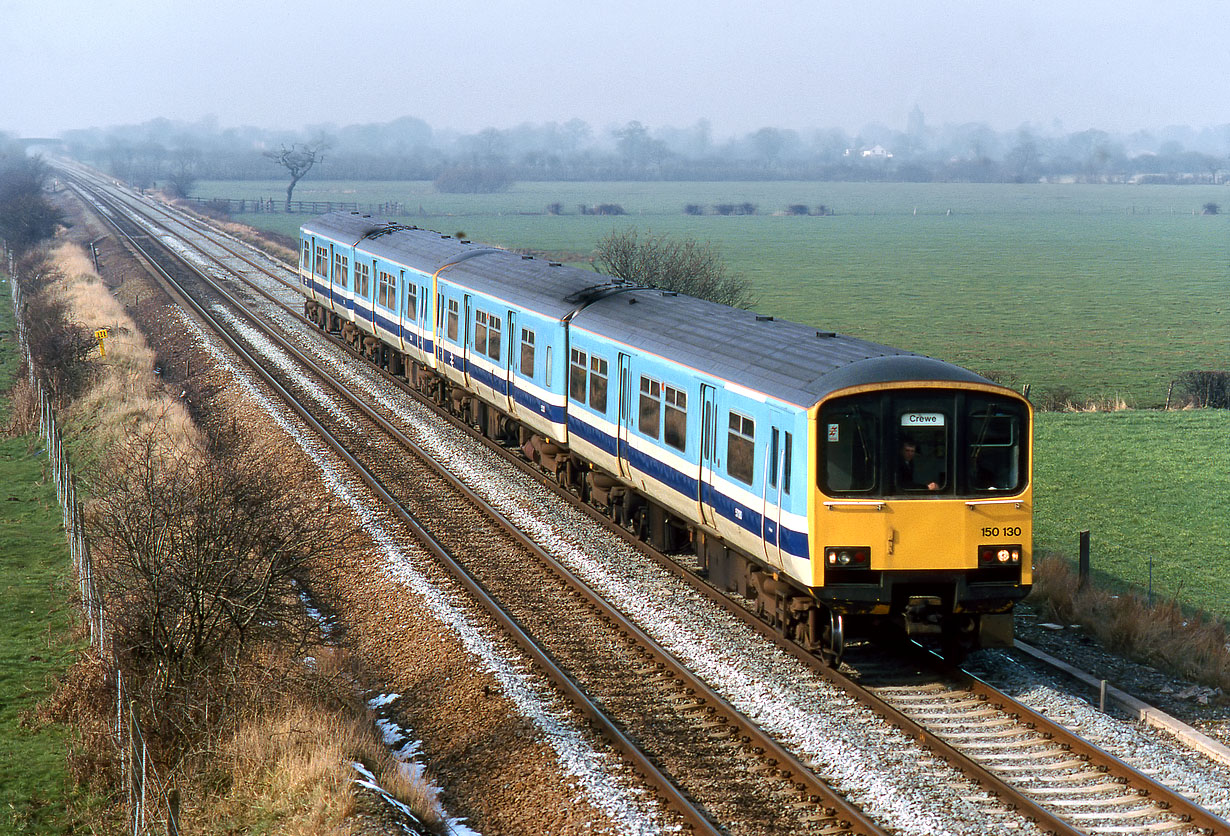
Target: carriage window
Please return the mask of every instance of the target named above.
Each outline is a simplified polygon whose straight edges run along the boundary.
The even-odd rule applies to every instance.
[[[593,355],[590,361],[589,406],[599,412],[605,413],[607,408],[608,372],[608,361]]]
[[[323,278],[328,278],[329,254],[328,248],[323,246],[316,246],[316,256],[314,269],[315,273]]]
[[[729,475],[749,485],[753,484],[754,464],[754,443],[755,425],[753,419],[733,411],[729,415],[729,424],[726,468]]]
[[[366,263],[356,262],[355,268],[356,274],[356,285],[355,290],[357,294],[368,299],[370,292],[370,267]]]
[[[457,339],[459,320],[459,301],[451,298],[448,302],[447,325],[447,338],[451,341],[455,343]]]
[[[844,401],[826,408],[820,419],[821,454],[820,471],[821,487],[826,493],[835,494],[850,492],[865,493],[873,491],[877,484],[879,439],[879,402],[876,398],[866,403]]]
[[[523,328],[521,334],[521,346],[520,369],[522,375],[526,377],[533,377],[534,371],[535,349],[535,335],[533,331]]]
[[[546,352],[544,366],[544,380],[549,389],[552,383],[552,376],[553,366],[552,362],[553,356],[552,347],[549,343],[546,347]]]
[[[383,271],[379,271],[378,278],[378,303],[383,307],[390,310],[395,310],[396,294],[396,278],[390,273]]]
[[[487,354],[487,333],[488,315],[482,311],[475,311],[474,346],[477,353]]]
[[[311,264],[311,245],[308,240],[304,240],[303,245],[301,268],[306,269],[310,268]]]
[[[494,315],[489,317],[488,324],[487,356],[496,362],[500,361],[502,354],[502,320],[498,317]]]
[[[586,382],[588,355],[584,352],[574,348],[570,353],[570,365],[569,396],[574,402],[584,403],[586,399]]]
[[[334,258],[333,277],[332,279],[333,283],[348,288],[349,283],[348,268],[348,257],[340,253],[335,253]]]
[[[638,429],[641,433],[651,438],[658,439],[660,434],[661,388],[660,382],[643,376],[640,379],[640,391]]]
[[[1024,422],[1021,408],[1014,404],[971,399],[968,405],[967,419],[968,423],[966,458],[967,462],[966,477],[970,488],[975,492],[1016,491],[1022,486],[1024,478],[1022,429]]]
[[[668,385],[665,388],[665,401],[664,440],[667,444],[681,451],[685,451],[687,428],[687,393]]]
[[[417,304],[417,287],[411,283],[406,285],[405,316],[412,320],[416,318]]]

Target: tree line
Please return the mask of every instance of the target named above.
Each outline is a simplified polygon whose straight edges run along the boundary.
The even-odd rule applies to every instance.
[[[722,139],[705,119],[683,128],[632,122],[600,129],[578,119],[464,133],[435,129],[413,116],[369,125],[315,125],[296,131],[220,127],[213,119],[189,124],[159,118],[139,125],[69,131],[62,137],[67,152],[142,187],[161,181],[184,193],[196,179],[267,179],[280,173],[270,148],[329,147],[329,159],[312,173],[321,179],[434,180],[445,191],[497,191],[518,180],[707,180],[772,179],[931,182],[1030,182],[1058,178],[1089,182],[1221,182],[1230,166],[1230,125],[1201,129],[1178,127],[1122,134],[1093,129],[1071,132],[1028,125],[1000,132],[983,123],[931,126],[916,107],[903,130],[872,124],[853,132],[835,128],[808,131],[768,127]]]

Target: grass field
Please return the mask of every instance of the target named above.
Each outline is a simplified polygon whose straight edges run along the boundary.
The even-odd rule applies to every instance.
[[[1068,392],[1081,399],[1125,399],[1130,406],[1151,407],[1164,404],[1169,383],[1184,370],[1230,367],[1230,259],[1226,247],[1230,215],[1199,215],[1202,204],[1230,198],[1226,187],[797,183],[521,183],[498,195],[439,195],[426,183],[356,183],[308,180],[295,189],[296,199],[369,202],[402,201],[413,214],[400,219],[503,246],[544,250],[582,264],[598,240],[612,229],[629,226],[714,241],[730,265],[753,280],[761,311],[948,359],[1019,385],[1030,383],[1036,397]],[[240,197],[276,196],[285,191],[277,181],[201,183],[197,194]],[[760,215],[727,217],[683,215],[686,202],[709,206],[721,202],[758,204]],[[301,217],[252,214],[240,219],[295,236]],[[833,207],[834,217],[803,217],[772,215],[795,203]],[[577,204],[621,203],[628,216],[580,216]],[[559,201],[567,214],[548,217],[545,206]]]
[[[1224,545],[1230,541],[1230,515],[1226,514],[1226,498],[1230,496],[1230,415],[1225,410],[1127,411],[1104,413],[1039,413],[1035,429],[1035,548],[1040,551],[1058,551],[1075,560],[1078,550],[1078,532],[1091,530],[1091,567],[1099,578],[1114,585],[1130,584],[1142,590],[1147,588],[1151,556],[1155,595],[1180,601],[1230,619],[1230,555]]]
[[[86,803],[69,786],[66,770],[65,728],[40,725],[29,716],[36,705],[54,691],[57,679],[67,670],[83,647],[69,639],[73,622],[69,558],[54,486],[44,477],[45,454],[36,436],[0,439],[0,682],[0,833],[60,834],[84,826],[80,817]],[[0,294],[0,393],[7,392],[15,379],[17,347],[12,335],[13,312],[7,283]],[[0,413],[7,418],[9,406],[6,398],[0,398]]]
[[[938,356],[1033,387],[1034,396],[1067,388],[1078,398],[1124,398],[1138,407],[1162,404],[1170,381],[1182,370],[1230,367],[1230,216],[1196,215],[1204,203],[1230,198],[1225,187],[1044,186],[786,183],[525,183],[497,196],[435,195],[429,183],[338,183],[307,180],[296,189],[296,198],[374,203],[398,200],[427,215],[405,221],[506,246],[544,250],[582,260],[603,234],[626,225],[715,241],[734,268],[754,278],[762,310]],[[1093,566],[1110,584],[1148,584],[1148,554],[1154,554],[1154,589],[1230,618],[1230,557],[1215,545],[1230,541],[1230,522],[1222,507],[1230,491],[1230,415],[1225,411],[1038,414],[1035,542],[1038,549],[1076,556],[1078,531],[1093,531]],[[236,197],[277,196],[279,183],[201,183],[198,194]],[[762,215],[729,217],[682,215],[683,204],[758,203]],[[251,214],[242,220],[296,236],[301,217]],[[839,214],[828,217],[773,216],[791,203],[826,204]],[[618,202],[631,214],[623,217],[581,216],[576,205]],[[552,201],[564,204],[564,216],[542,214]],[[1128,461],[1122,465],[1111,453],[1122,449]]]

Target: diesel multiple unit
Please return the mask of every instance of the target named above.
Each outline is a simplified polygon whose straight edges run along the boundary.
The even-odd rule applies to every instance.
[[[952,652],[1011,640],[1013,606],[1031,583],[1031,408],[1023,397],[961,367],[889,347],[354,213],[332,213],[302,226],[300,274],[307,318],[345,338],[355,349],[501,442],[517,447],[581,495],[665,551],[693,550],[713,583],[749,597],[788,636],[836,661],[847,634],[903,627],[908,634],[937,633]]]

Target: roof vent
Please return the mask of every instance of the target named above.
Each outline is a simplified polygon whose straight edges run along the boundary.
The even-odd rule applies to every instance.
[[[522,255],[521,258],[523,260],[533,260],[535,256],[529,255]]]
[[[662,297],[676,297],[680,294],[676,291],[662,291]]]
[[[766,315],[756,315],[755,319],[759,322],[774,321],[774,317]]]
[[[563,265],[559,262],[548,262],[550,267],[559,267]]]
[[[452,236],[445,234],[441,234],[440,237],[442,239],[448,239],[452,237]]]
[[[836,338],[836,333],[832,331],[816,331],[816,337],[821,338]]]
[[[356,210],[352,210],[350,213],[350,214],[355,215],[359,215],[360,213]]]
[[[459,239],[460,243],[464,244],[468,244],[472,242],[469,240],[463,239]]]

